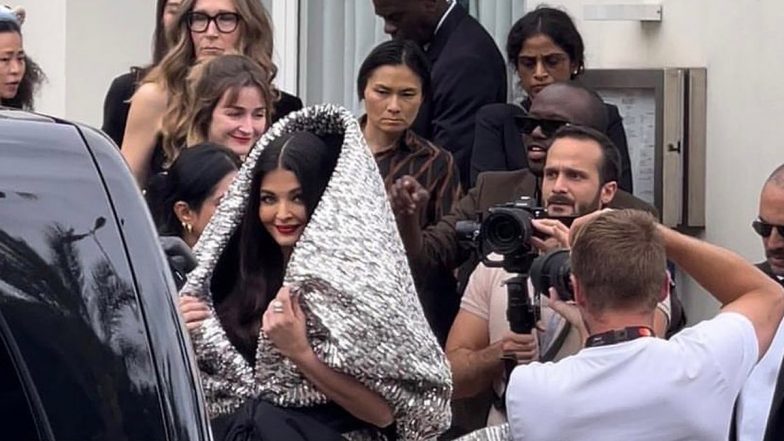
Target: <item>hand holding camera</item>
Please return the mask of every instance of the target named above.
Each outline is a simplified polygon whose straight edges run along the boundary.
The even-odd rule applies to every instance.
[[[527,334],[518,334],[510,331],[505,333],[500,342],[502,354],[502,359],[515,361],[516,364],[527,364],[533,361],[537,361],[539,357],[538,344],[538,340],[533,333]]]
[[[556,249],[569,248],[569,228],[560,221],[556,219],[533,219],[531,222],[532,226],[539,232],[542,237],[532,236],[529,243],[543,253],[546,253]]]

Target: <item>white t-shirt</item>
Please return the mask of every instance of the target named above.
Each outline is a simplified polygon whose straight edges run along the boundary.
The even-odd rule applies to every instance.
[[[773,397],[779,373],[784,357],[784,319],[778,326],[777,332],[768,350],[752,371],[741,392],[737,406],[737,441],[762,441],[767,427]]]
[[[647,337],[612,345],[587,348],[556,363],[535,363],[517,368],[513,371],[507,391],[507,413],[513,440],[527,440],[678,441],[714,441],[727,439],[735,399],[758,358],[758,344],[752,323],[742,314],[728,312],[684,330],[669,340]]]
[[[472,273],[461,301],[461,309],[475,315],[488,322],[489,343],[492,344],[500,340],[506,332],[510,330],[506,314],[508,302],[507,286],[503,282],[513,276],[502,268],[494,267],[488,267],[480,263]],[[547,331],[539,335],[539,348],[542,353],[546,351],[555,335],[559,333],[564,323],[562,318],[547,307],[548,298],[543,297],[541,315]],[[576,353],[582,348],[583,342],[579,333],[576,329],[572,328],[565,337],[565,339],[553,359],[556,361]],[[506,422],[505,414],[492,406],[489,413],[487,422],[488,426],[497,425]],[[503,371],[493,381],[493,388],[497,396],[501,396],[505,388],[506,376]],[[668,295],[665,300],[657,305],[670,320],[670,299]],[[495,254],[490,254],[490,260],[500,260],[502,256]],[[529,296],[534,290],[529,278],[528,283]]]

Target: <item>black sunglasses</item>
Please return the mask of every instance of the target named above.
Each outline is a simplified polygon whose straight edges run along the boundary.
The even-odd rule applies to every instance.
[[[769,237],[771,235],[774,228],[778,231],[779,236],[784,237],[784,225],[776,225],[770,224],[765,222],[760,219],[752,221],[752,227],[757,234],[765,238]]]
[[[544,136],[548,138],[552,137],[556,131],[562,127],[570,124],[569,122],[560,120],[550,119],[541,119],[529,116],[522,116],[515,119],[521,133],[529,135],[538,127],[540,128]]]
[[[201,33],[206,32],[209,26],[210,22],[214,22],[217,28],[220,33],[231,33],[236,29],[241,18],[239,14],[228,12],[223,12],[213,16],[200,12],[189,12],[186,17],[186,23],[190,31],[197,33]]]

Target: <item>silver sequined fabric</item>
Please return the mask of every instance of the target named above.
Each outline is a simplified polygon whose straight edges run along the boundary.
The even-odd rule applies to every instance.
[[[345,109],[330,105],[308,107],[283,118],[265,134],[251,152],[194,249],[199,265],[189,276],[182,292],[199,295],[212,306],[207,288],[210,277],[222,250],[239,222],[245,208],[254,166],[261,152],[273,139],[289,132],[308,131],[318,135],[342,133],[344,138],[336,168],[320,201],[296,246],[288,264],[284,282],[300,293],[307,320],[308,337],[318,357],[330,367],[355,378],[384,397],[394,410],[399,438],[408,440],[427,439],[447,430],[451,418],[449,402],[452,389],[451,376],[445,357],[427,323],[417,297],[404,250],[379,172],[354,117]],[[235,410],[246,398],[259,397],[281,406],[306,406],[326,402],[327,398],[302,376],[290,361],[282,357],[264,335],[260,338],[255,366],[250,366],[229,342],[215,314],[191,335],[202,375],[202,384],[212,417]]]
[[[456,439],[455,441],[512,441],[509,424],[501,424],[503,425],[492,426],[478,430]]]

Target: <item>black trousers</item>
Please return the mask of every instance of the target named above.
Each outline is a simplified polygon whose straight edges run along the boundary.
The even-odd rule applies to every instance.
[[[339,441],[343,439],[340,433],[316,419],[296,410],[278,407],[262,400],[249,400],[232,414],[219,416],[211,421],[212,428],[215,441]]]

